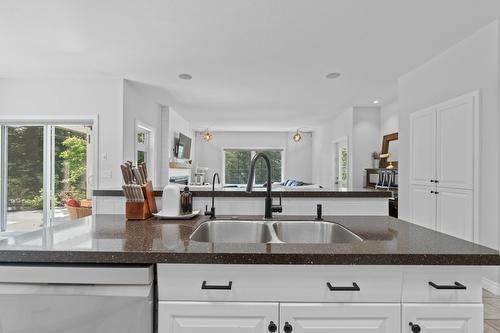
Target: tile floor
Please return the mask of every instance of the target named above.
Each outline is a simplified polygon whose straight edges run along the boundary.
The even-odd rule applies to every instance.
[[[483,289],[484,316],[484,333],[500,333],[500,296],[496,296],[493,294]]]

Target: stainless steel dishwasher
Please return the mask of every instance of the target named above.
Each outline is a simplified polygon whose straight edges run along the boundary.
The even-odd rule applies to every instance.
[[[0,265],[0,333],[124,333],[153,333],[153,271],[151,267],[78,266],[26,266]]]

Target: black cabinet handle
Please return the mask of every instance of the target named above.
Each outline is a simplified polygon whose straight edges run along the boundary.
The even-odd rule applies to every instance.
[[[284,332],[286,333],[290,333],[294,330],[293,329],[292,325],[289,324],[289,322],[285,322],[284,327]]]
[[[201,288],[201,289],[206,290],[231,290],[232,286],[232,281],[229,281],[227,285],[208,285],[206,281],[203,281]]]
[[[411,328],[412,333],[419,333],[421,332],[421,328],[418,324],[414,324],[411,322],[409,322],[409,325]]]
[[[352,283],[352,287],[335,287],[329,282],[327,282],[327,287],[328,287],[330,291],[360,291],[360,287],[354,282]]]
[[[466,290],[467,288],[466,286],[458,282],[454,282],[454,285],[438,285],[431,281],[428,284],[434,288],[436,289],[443,290]]]
[[[272,333],[273,333],[277,331],[277,325],[272,321],[271,320],[268,326],[268,331]]]

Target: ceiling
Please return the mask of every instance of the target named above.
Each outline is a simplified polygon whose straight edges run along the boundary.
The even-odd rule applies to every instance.
[[[0,0],[0,77],[31,76],[98,76],[121,77],[164,87],[171,92],[175,109],[193,123],[194,128],[208,127],[221,130],[257,130],[307,128],[312,127],[340,110],[353,105],[370,105],[376,98],[383,104],[396,98],[397,78],[426,61],[500,16],[500,0],[273,0],[51,0]],[[327,81],[324,75],[330,72],[341,72],[341,78]],[[190,73],[194,78],[189,81],[178,79],[179,73]]]

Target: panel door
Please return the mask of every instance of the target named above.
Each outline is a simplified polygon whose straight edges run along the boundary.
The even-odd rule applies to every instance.
[[[286,332],[291,329],[293,333],[389,333],[399,332],[400,327],[400,303],[362,303],[358,304],[346,303],[282,303],[280,306],[280,332]]]
[[[474,224],[473,207],[473,194],[472,190],[468,190],[445,188],[438,188],[436,197],[437,201],[437,230],[450,235],[467,240],[472,241],[473,239]]]
[[[414,113],[410,115],[410,183],[416,185],[429,185],[433,184],[436,177],[436,113],[434,108],[429,108]]]
[[[269,326],[273,322],[278,330],[279,323],[278,312],[278,303],[268,303],[216,302],[166,302],[160,301],[158,311],[158,333],[165,333],[261,333],[270,331]]]
[[[437,107],[436,116],[437,121],[436,142],[436,176],[439,186],[468,189],[473,189],[474,143],[474,98],[471,96],[466,96],[448,102]]]
[[[411,222],[430,229],[436,230],[436,195],[434,192],[436,191],[435,187],[427,186],[416,186],[414,185],[410,187],[410,200]]]
[[[412,331],[410,324],[419,326],[422,333],[478,333],[483,332],[483,304],[426,304],[403,304],[402,313],[402,333],[411,333]]]

